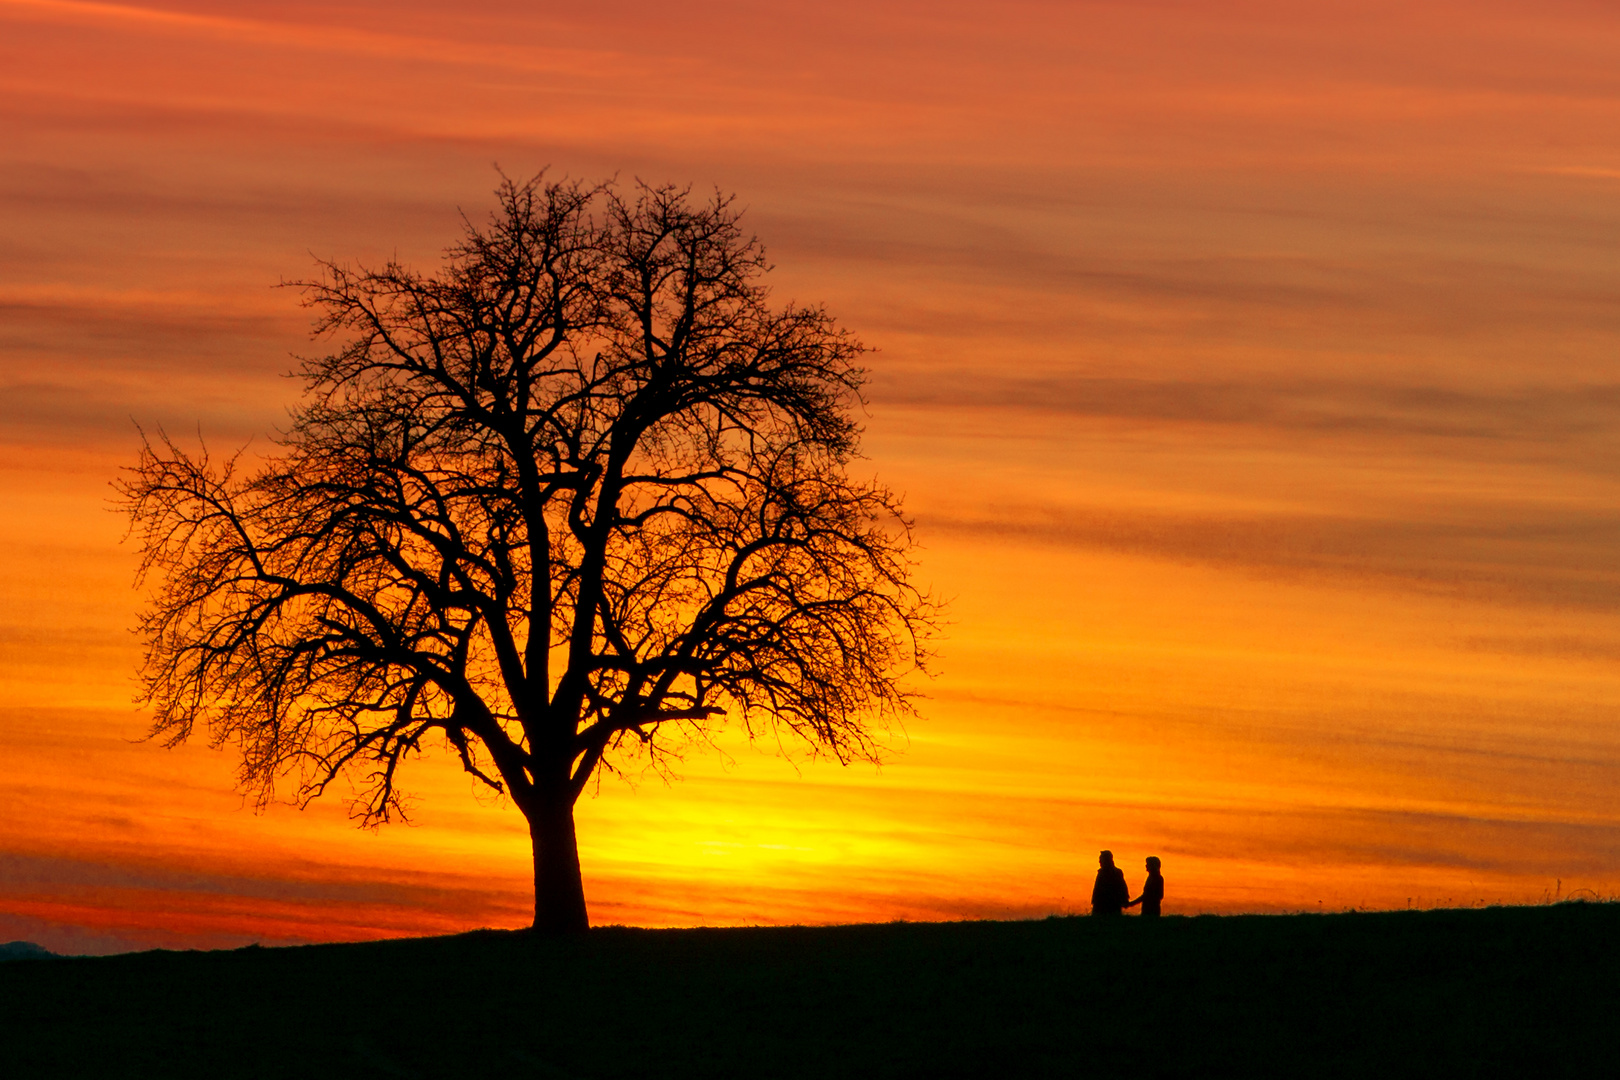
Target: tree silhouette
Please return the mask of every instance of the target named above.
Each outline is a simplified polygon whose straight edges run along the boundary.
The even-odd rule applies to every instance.
[[[289,777],[303,805],[343,775],[355,784],[354,815],[372,825],[402,814],[399,766],[442,738],[473,777],[508,797],[526,817],[533,845],[536,931],[572,933],[588,926],[572,807],[597,770],[646,768],[730,718],[754,736],[791,736],[841,762],[877,758],[885,731],[912,708],[904,674],[923,667],[937,606],[911,582],[910,525],[894,492],[848,475],[858,444],[862,346],[820,307],[771,307],[761,281],[768,264],[727,196],[698,203],[686,189],[536,180],[499,187],[499,209],[482,229],[471,224],[433,277],[391,263],[375,271],[322,262],[319,280],[297,283],[339,351],[301,364],[307,390],[276,450],[255,466],[184,451],[160,432],[119,485],[155,589],[138,625],[147,647],[142,679],[155,736],[177,745],[204,723],[214,743],[240,749],[239,782],[264,804]]]

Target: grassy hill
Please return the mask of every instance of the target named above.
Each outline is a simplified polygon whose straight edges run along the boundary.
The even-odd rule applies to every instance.
[[[1620,1076],[1620,904],[1565,904],[1545,907],[1367,914],[865,925],[847,927],[663,931],[603,928],[578,941],[538,941],[518,932],[482,932],[447,938],[209,953],[154,952],[103,958],[21,960],[0,966],[0,1067],[13,1076],[199,1077],[962,1077],[1279,1075]]]

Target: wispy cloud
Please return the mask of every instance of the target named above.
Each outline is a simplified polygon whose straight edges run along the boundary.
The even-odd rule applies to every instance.
[[[1274,514],[1244,517],[1118,509],[991,506],[970,517],[932,511],[923,520],[927,528],[971,537],[983,543],[1020,542],[1103,550],[1241,569],[1258,575],[1319,576],[1447,596],[1487,597],[1510,602],[1611,610],[1620,602],[1620,571],[1615,570],[1610,553],[1620,537],[1620,514],[1543,512],[1505,520],[1493,514],[1439,521]]]
[[[1391,383],[1375,379],[1343,380],[1256,375],[1244,380],[1151,379],[1061,374],[1019,377],[984,369],[950,368],[927,372],[878,369],[877,376],[885,403],[967,409],[1015,409],[1060,414],[1080,420],[1101,419],[1241,426],[1304,433],[1409,436],[1488,442],[1564,443],[1594,436],[1613,438],[1620,429],[1620,382],[1534,383],[1494,390],[1471,390],[1453,386]]]
[[[423,36],[358,29],[334,19],[310,20],[254,18],[82,0],[0,0],[0,17],[208,39],[258,47],[292,48],[308,52],[374,56],[444,65],[449,64],[601,77],[607,68],[628,66],[623,55],[607,49],[484,41],[476,43],[442,35]],[[475,21],[461,23],[460,31],[479,24]],[[456,25],[447,21],[441,25],[450,29]]]

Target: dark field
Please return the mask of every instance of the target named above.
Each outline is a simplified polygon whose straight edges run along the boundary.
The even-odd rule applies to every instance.
[[[1363,914],[876,925],[818,928],[657,931],[601,929],[580,940],[542,941],[511,931],[363,944],[10,962],[0,966],[0,1074],[18,1077],[840,1077],[1297,1075],[1302,1076],[1620,1076],[1620,904],[1565,904],[1545,907]]]

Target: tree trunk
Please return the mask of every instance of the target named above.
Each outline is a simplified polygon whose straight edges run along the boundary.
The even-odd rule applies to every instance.
[[[572,804],[569,799],[543,800],[534,810],[529,819],[534,869],[534,932],[551,936],[584,933],[589,927],[576,839]]]

